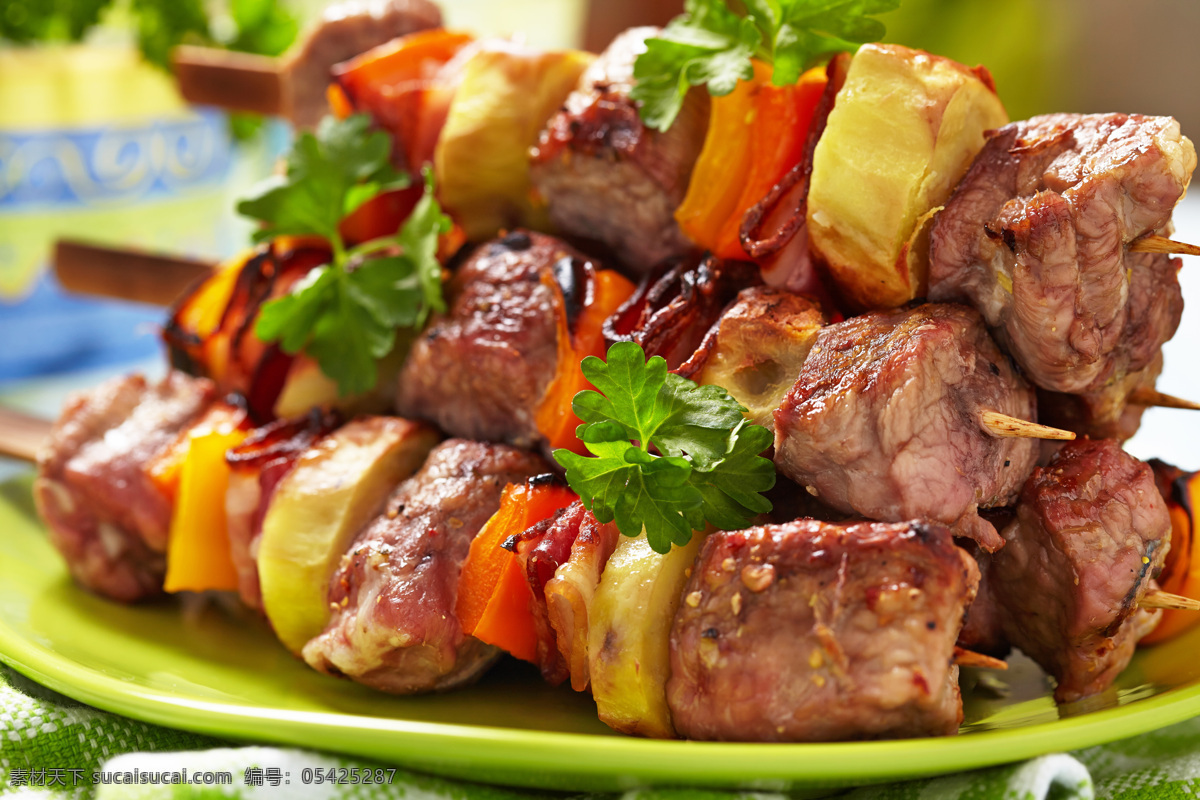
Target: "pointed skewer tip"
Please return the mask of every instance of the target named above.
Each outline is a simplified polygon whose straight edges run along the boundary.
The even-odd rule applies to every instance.
[[[953,654],[953,663],[961,667],[971,667],[987,669],[1008,670],[1008,664],[1003,660],[957,646],[955,646]]]
[[[1200,601],[1166,592],[1155,590],[1146,593],[1137,604],[1139,608],[1150,609],[1165,609],[1195,611],[1200,611]]]
[[[1167,254],[1200,256],[1200,246],[1175,241],[1166,237],[1150,234],[1133,241],[1129,248],[1130,252],[1163,253]]]
[[[1141,388],[1133,391],[1128,398],[1129,404],[1151,407],[1162,407],[1193,410],[1200,410],[1200,403],[1195,402],[1156,391],[1152,389]]]
[[[985,410],[980,413],[980,421],[985,430],[994,436],[1003,437],[1032,438],[1069,441],[1076,439],[1076,434],[1069,431],[1039,424],[994,411]]]

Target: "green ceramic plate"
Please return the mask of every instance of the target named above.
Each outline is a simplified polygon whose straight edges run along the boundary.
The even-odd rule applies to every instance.
[[[35,680],[85,703],[146,721],[236,739],[305,746],[368,757],[454,777],[523,786],[584,790],[619,789],[641,784],[817,789],[951,772],[1104,742],[1164,726],[1200,713],[1200,633],[1140,653],[1111,691],[1079,708],[1056,708],[1037,669],[1023,662],[1003,677],[1012,690],[1004,698],[975,687],[966,691],[963,734],[954,738],[857,743],[785,745],[649,741],[615,735],[598,721],[591,700],[566,688],[547,688],[532,669],[516,663],[501,666],[476,687],[437,697],[393,698],[313,672],[286,654],[262,623],[215,609],[189,610],[174,604],[128,607],[98,599],[73,586],[35,516],[27,479],[0,484],[0,658]]]

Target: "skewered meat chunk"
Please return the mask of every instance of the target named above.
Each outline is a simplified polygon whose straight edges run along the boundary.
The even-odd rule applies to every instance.
[[[345,676],[386,692],[407,693],[447,689],[476,679],[498,656],[500,651],[465,634],[455,614],[459,576],[473,537],[498,508],[503,488],[549,470],[544,459],[508,446],[450,439],[434,448],[421,471],[401,484],[389,500],[386,512],[368,525],[354,542],[331,581],[329,600],[334,612],[328,627],[302,649],[304,660],[319,671]]]
[[[1196,165],[1195,149],[1172,118],[1121,114],[1091,115],[1054,114],[1004,126],[992,136],[935,222],[931,235],[930,300],[968,301],[980,310],[997,337],[1034,383],[1047,390],[1075,393],[1095,391],[1147,366],[1176,329],[1183,307],[1176,272],[1180,263],[1163,254],[1129,253],[1129,243],[1142,235],[1164,231]]]
[[[449,313],[434,319],[412,348],[401,373],[397,403],[400,415],[430,420],[452,435],[481,440],[504,441],[528,448],[539,439],[534,413],[556,371],[558,350],[555,314],[556,271],[571,273],[588,259],[558,239],[533,232],[516,231],[480,247],[456,272],[447,288]]]
[[[1095,439],[1113,439],[1123,442],[1133,437],[1139,428],[1146,406],[1130,402],[1130,395],[1139,390],[1154,390],[1156,381],[1162,370],[1162,356],[1160,351],[1143,369],[1130,372],[1095,391],[1078,394],[1070,394],[1038,390],[1038,416],[1043,423]]]
[[[957,667],[951,659],[965,609],[975,594],[979,574],[973,558],[954,545],[948,528],[933,523],[828,523],[798,519],[790,523],[712,534],[705,542],[677,612],[670,637],[672,673],[666,689],[674,723],[680,734],[695,739],[770,741],[815,741],[954,734],[962,718]]]
[[[980,423],[980,412],[988,409],[1023,419],[1035,418],[1034,394],[991,340],[977,311],[959,305],[927,304],[912,309],[871,313],[826,327],[818,335],[796,381],[775,414],[776,468],[837,510],[885,521],[925,518],[953,526],[956,535],[974,539],[988,552],[1004,544],[993,526],[980,517],[977,509],[1011,503],[1036,462],[1038,448],[1035,440],[993,437]]]
[[[171,371],[161,382],[151,385],[142,375],[122,376],[70,397],[38,459],[38,475],[32,491],[40,513],[47,524],[51,541],[62,554],[74,578],[89,590],[127,603],[161,593],[165,568],[165,553],[172,510],[172,501],[154,485],[144,468],[202,413],[216,398],[212,382]]]
[[[534,185],[548,203],[551,221],[565,234],[599,241],[613,250],[619,259],[636,272],[644,272],[663,260],[686,253],[692,248],[673,216],[685,196],[692,171],[707,133],[709,102],[707,91],[690,91],[678,117],[669,130],[663,133],[645,127],[629,94],[633,81],[633,61],[645,48],[644,41],[658,32],[654,27],[640,27],[623,32],[584,73],[576,91],[569,96],[562,111],[552,118],[532,154],[532,177]]]
[[[1007,545],[993,556],[989,576],[990,588],[1004,610],[1004,632],[1009,641],[1032,658],[1057,680],[1055,699],[1066,703],[1103,691],[1127,664],[1139,639],[1151,630],[1159,612],[1135,608],[1165,560],[1172,523],[1149,466],[1123,452],[1115,441],[1079,441],[1066,444],[1048,467],[1036,469],[1022,491],[1016,519],[1002,531]]]
[[[330,81],[330,72],[333,66],[396,38],[418,31],[438,27],[442,24],[442,15],[437,5],[429,0],[348,0],[325,9],[320,21],[305,33],[297,47],[287,54],[283,68],[285,75],[281,112],[299,128],[315,128],[321,117],[330,112],[325,91]]]

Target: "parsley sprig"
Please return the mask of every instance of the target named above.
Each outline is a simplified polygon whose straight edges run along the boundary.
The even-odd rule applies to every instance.
[[[685,13],[671,21],[659,36],[646,40],[647,51],[638,56],[633,69],[636,82],[630,95],[641,104],[641,116],[646,125],[665,132],[677,117],[689,87],[706,84],[712,96],[728,95],[740,81],[753,77],[752,58],[773,65],[772,83],[781,86],[796,83],[802,71],[836,52],[855,50],[859,44],[883,38],[885,26],[869,16],[897,9],[901,0],[743,0],[745,16],[733,12],[725,0],[686,0]]]
[[[317,235],[329,241],[333,256],[331,263],[313,269],[284,296],[264,304],[255,326],[255,335],[267,342],[278,341],[284,351],[292,355],[303,350],[315,359],[324,373],[336,381],[342,395],[365,392],[374,386],[377,376],[376,361],[393,350],[399,328],[419,328],[432,310],[445,311],[441,290],[441,266],[436,257],[439,235],[448,231],[452,224],[435,199],[431,173],[425,172],[425,192],[398,232],[348,248],[339,231],[339,223],[362,204],[380,193],[409,186],[408,177],[389,166],[390,140],[386,133],[369,130],[369,117],[360,114],[341,121],[327,116],[315,132],[301,134],[288,158],[286,175],[273,178],[253,197],[238,204],[238,212],[267,224],[254,234],[257,241],[281,235]]]
[[[620,533],[635,537],[645,530],[650,546],[659,553],[669,552],[672,543],[684,545],[706,522],[723,529],[743,529],[753,515],[771,510],[771,503],[760,494],[775,485],[775,470],[771,461],[759,455],[772,444],[772,432],[743,418],[743,409],[721,386],[702,386],[669,372],[663,357],[647,358],[637,343],[618,342],[609,349],[606,361],[590,355],[581,362],[583,373],[599,391],[583,391],[574,396],[573,409],[583,422],[577,433],[592,456],[583,456],[564,449],[555,450],[554,457],[566,470],[567,482],[601,523],[615,520]]]

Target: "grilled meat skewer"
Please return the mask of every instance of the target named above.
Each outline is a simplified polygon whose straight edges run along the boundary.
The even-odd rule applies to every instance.
[[[52,542],[62,555],[75,580],[92,591],[127,603],[161,594],[172,503],[153,483],[144,468],[195,422],[217,397],[212,382],[173,372],[156,385],[139,375],[119,377],[70,398],[40,453],[33,495]]]
[[[383,514],[370,523],[354,541],[330,583],[329,603],[335,610],[326,630],[303,647],[303,659],[317,670],[343,676],[387,692],[406,693],[446,689],[475,679],[500,656],[500,651],[465,635],[454,612],[460,572],[473,537],[498,508],[503,487],[547,471],[548,466],[540,457],[506,446],[450,439],[434,448],[421,471],[397,487]]]
[[[329,109],[325,91],[332,67],[373,47],[413,32],[438,27],[443,23],[440,8],[429,0],[374,0],[367,2],[351,1],[333,5],[325,9],[320,20],[306,30],[287,54],[279,59],[201,47],[180,46],[172,54],[174,71],[182,96],[190,102],[202,105],[219,105],[233,110],[284,116],[299,128],[314,128]]]

